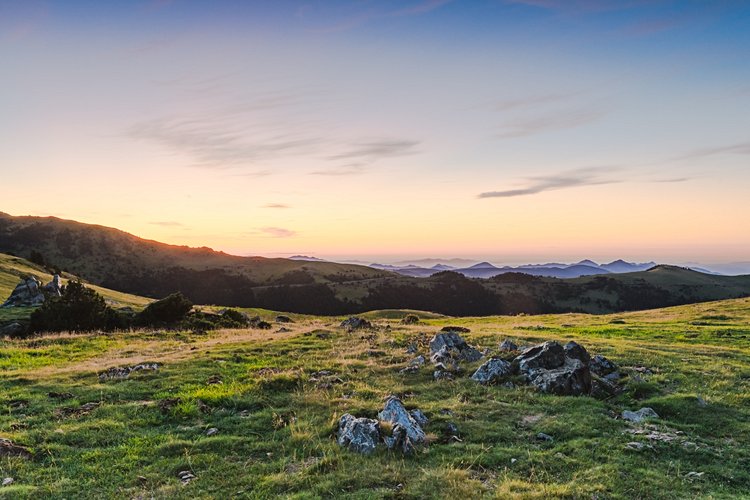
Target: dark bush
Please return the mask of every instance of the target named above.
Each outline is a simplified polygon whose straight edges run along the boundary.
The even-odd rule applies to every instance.
[[[31,314],[29,332],[58,331],[87,331],[100,330],[109,331],[127,327],[127,319],[108,306],[103,298],[94,290],[86,287],[79,281],[71,281],[63,287],[61,297],[52,297],[46,300],[41,307]]]
[[[168,326],[175,325],[184,319],[193,307],[192,302],[185,297],[179,291],[150,304],[137,316],[137,323],[141,326]]]

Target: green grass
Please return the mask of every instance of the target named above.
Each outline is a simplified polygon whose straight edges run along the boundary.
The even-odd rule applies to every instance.
[[[290,332],[229,330],[200,334],[181,332],[134,332],[112,335],[57,335],[0,342],[0,435],[31,448],[34,459],[0,458],[0,477],[14,477],[14,484],[0,489],[0,498],[232,498],[426,498],[749,498],[750,493],[750,299],[728,301],[611,316],[566,315],[466,318],[423,317],[423,325],[400,326],[400,315],[389,311],[367,314],[380,328],[373,337],[367,332],[346,333],[337,328],[338,319],[295,316]],[[552,339],[579,341],[593,353],[602,353],[624,367],[644,365],[654,372],[628,384],[624,394],[608,400],[541,395],[528,388],[482,387],[465,378],[450,382],[433,382],[428,366],[412,376],[397,373],[411,358],[404,349],[412,341],[428,338],[448,323],[469,327],[468,342],[494,350],[505,337],[526,344]],[[410,457],[382,450],[366,458],[339,448],[334,438],[337,419],[344,413],[374,417],[388,394],[400,394],[408,408],[421,408],[431,419],[426,428],[432,442],[426,450]],[[626,432],[644,428],[611,418],[623,410],[643,407],[651,406],[663,417],[652,423],[654,430],[678,437],[674,442],[650,441],[645,435]],[[99,382],[97,371],[144,361],[163,362],[159,372],[139,372],[123,382]],[[332,369],[344,382],[324,390],[308,379],[311,371]],[[454,421],[461,431],[461,442],[444,440],[442,428]],[[635,452],[625,447],[631,440],[650,444],[653,448]],[[198,477],[184,486],[176,476],[184,469]],[[102,403],[90,412],[77,415],[74,411],[90,401]],[[72,400],[48,398],[48,392],[71,393]],[[159,401],[179,398],[170,409],[160,410]],[[540,431],[555,437],[552,443],[534,439]],[[272,320],[276,313],[257,310],[265,320]],[[207,384],[209,378],[219,375],[222,384]],[[204,435],[211,426],[220,429],[215,436]],[[703,477],[692,479],[688,472],[703,472]]]

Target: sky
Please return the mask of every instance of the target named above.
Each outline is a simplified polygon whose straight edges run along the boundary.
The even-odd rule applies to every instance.
[[[750,3],[743,1],[579,0],[352,0],[198,1],[0,0],[0,210],[14,215],[52,216],[115,227],[142,237],[175,244],[210,247],[239,255],[289,256],[299,254],[386,262],[419,257],[462,257],[504,263],[624,259],[638,261],[724,263],[750,260]]]

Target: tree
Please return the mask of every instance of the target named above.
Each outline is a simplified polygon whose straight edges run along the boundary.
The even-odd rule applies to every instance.
[[[163,326],[174,325],[184,319],[193,306],[192,302],[185,297],[182,293],[178,292],[150,304],[138,315],[137,323],[142,326]]]
[[[70,282],[62,287],[61,296],[48,298],[41,307],[32,313],[29,330],[33,332],[54,331],[87,331],[100,330],[109,331],[127,326],[124,319],[115,310],[108,306],[103,298],[94,290],[84,286],[79,280]]]

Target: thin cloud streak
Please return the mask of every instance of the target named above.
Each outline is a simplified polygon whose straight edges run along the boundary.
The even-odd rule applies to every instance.
[[[384,140],[365,142],[354,144],[350,150],[346,152],[328,157],[329,160],[334,160],[359,158],[371,161],[376,161],[383,158],[402,156],[415,154],[418,152],[414,149],[419,143],[419,141],[396,139]]]
[[[555,190],[585,186],[610,184],[622,182],[622,180],[609,177],[605,175],[622,169],[615,167],[592,167],[573,170],[554,175],[538,176],[528,178],[528,185],[521,188],[479,193],[478,198],[505,198],[530,195]]]
[[[151,221],[153,222],[149,222],[149,224],[154,225],[165,227],[186,227],[182,223],[174,221]]]
[[[501,126],[501,130],[494,136],[503,139],[529,136],[547,132],[563,130],[581,126],[597,120],[603,117],[606,113],[603,109],[591,108],[576,109],[550,112],[531,117],[521,117],[509,120]]]
[[[291,208],[290,206],[285,204],[279,203],[270,203],[265,205],[264,204],[263,208],[280,209],[286,209]]]
[[[276,238],[289,238],[297,235],[297,232],[289,229],[277,227],[264,227],[259,229],[259,231],[269,236]]]
[[[677,161],[681,160],[702,158],[719,155],[729,154],[732,155],[750,155],[750,140],[749,142],[739,143],[716,147],[699,149],[681,156],[672,159],[672,161]]]

